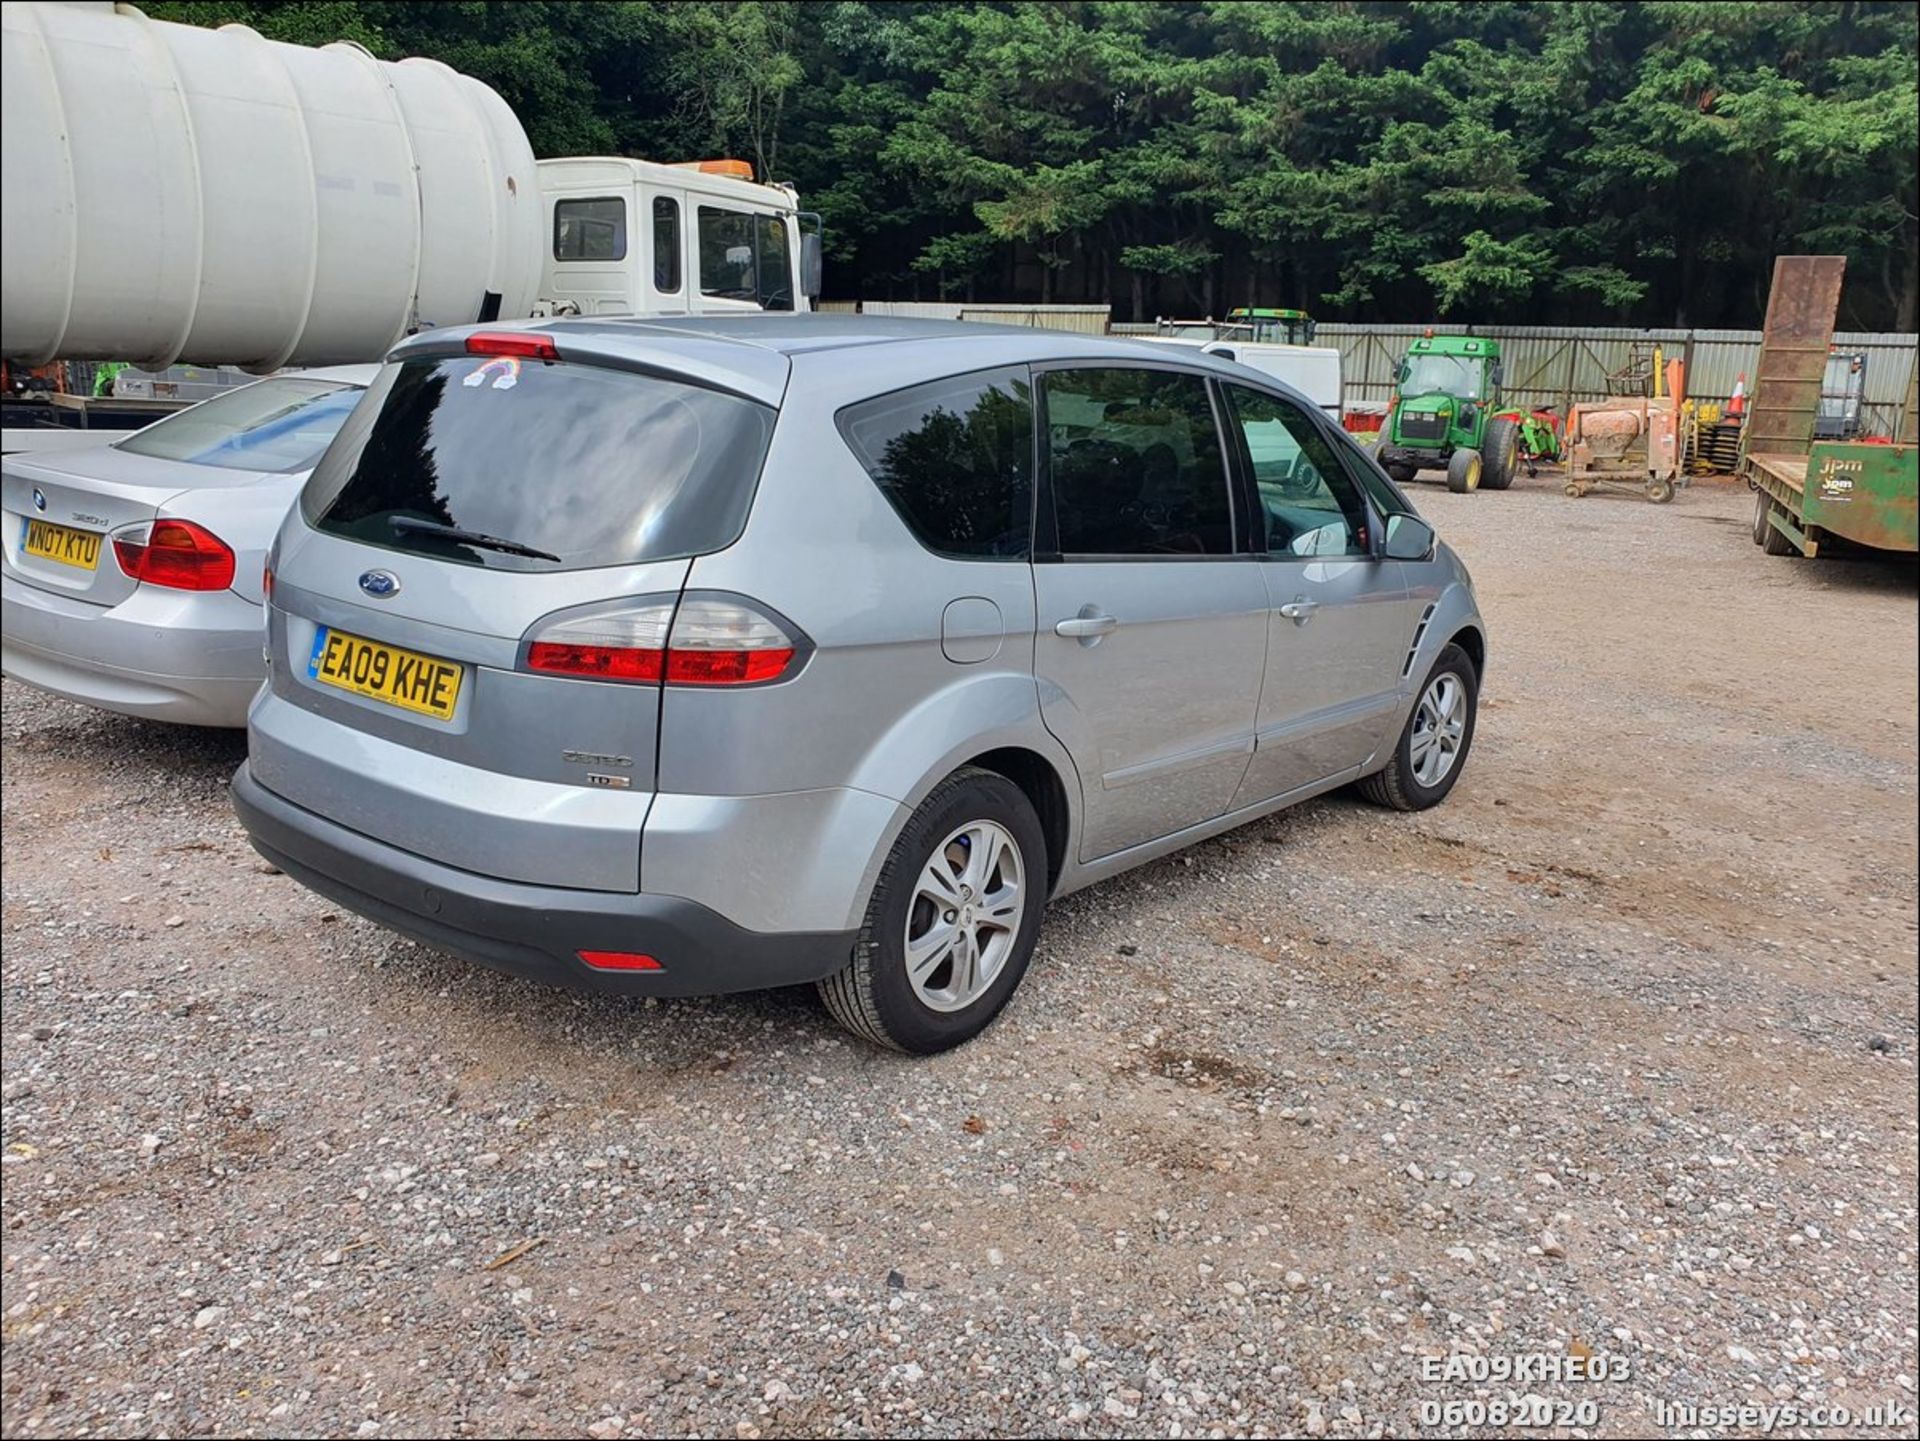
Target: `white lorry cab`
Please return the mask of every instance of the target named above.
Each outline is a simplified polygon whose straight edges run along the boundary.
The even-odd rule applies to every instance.
[[[747,161],[724,159],[667,164],[620,157],[570,157],[537,162],[539,192],[546,211],[547,253],[535,311],[541,314],[673,315],[808,310],[820,286],[821,253],[818,217],[799,211],[797,193],[789,185],[755,183]]]

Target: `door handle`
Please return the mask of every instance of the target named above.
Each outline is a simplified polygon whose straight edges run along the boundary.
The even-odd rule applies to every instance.
[[[1118,619],[1112,615],[1092,613],[1094,607],[1088,606],[1076,617],[1059,621],[1054,628],[1058,636],[1083,640],[1092,640],[1110,633],[1116,629],[1119,623]]]
[[[1280,615],[1293,621],[1298,625],[1303,625],[1312,618],[1313,613],[1319,608],[1319,602],[1301,598],[1282,605],[1278,609]]]

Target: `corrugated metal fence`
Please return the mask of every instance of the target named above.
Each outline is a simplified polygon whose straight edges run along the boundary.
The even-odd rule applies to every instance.
[[[1501,344],[1504,374],[1503,399],[1516,406],[1564,408],[1573,401],[1605,399],[1608,376],[1628,366],[1634,344],[1660,344],[1665,358],[1686,360],[1686,393],[1696,399],[1722,401],[1730,397],[1738,375],[1745,374],[1751,392],[1761,341],[1760,331],[1557,327],[1458,326],[1447,330],[1493,338]],[[1322,323],[1316,342],[1342,350],[1345,403],[1384,403],[1391,394],[1394,371],[1408,344],[1426,330],[1421,325],[1355,325]],[[1920,338],[1912,334],[1837,332],[1833,341],[1837,350],[1865,355],[1865,425],[1868,433],[1891,434],[1906,396]]]

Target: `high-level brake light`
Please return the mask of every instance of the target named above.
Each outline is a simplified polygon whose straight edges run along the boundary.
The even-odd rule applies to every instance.
[[[466,338],[465,351],[474,355],[532,358],[544,361],[557,361],[559,357],[553,340],[547,336],[528,332],[476,332]]]

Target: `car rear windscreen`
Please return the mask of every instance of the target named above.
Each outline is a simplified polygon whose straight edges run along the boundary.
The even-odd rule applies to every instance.
[[[302,514],[315,529],[371,545],[496,569],[537,572],[630,564],[706,553],[731,544],[743,528],[776,414],[752,401],[676,380],[575,363],[466,355],[389,365],[315,471],[302,496]]]
[[[312,468],[362,395],[359,386],[311,377],[287,376],[261,380],[204,401],[165,418],[116,443],[118,449],[131,453],[219,468],[271,472],[293,472]]]

